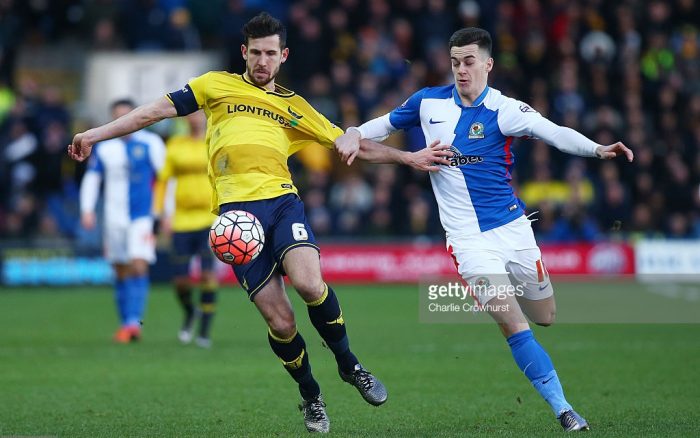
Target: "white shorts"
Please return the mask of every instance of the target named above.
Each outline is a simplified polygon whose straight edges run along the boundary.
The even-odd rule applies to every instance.
[[[491,289],[482,287],[473,288],[475,297],[479,304],[484,304],[497,296],[502,296],[497,290],[504,290],[509,285],[513,294],[532,300],[540,300],[553,296],[553,288],[547,271],[541,259],[541,253],[536,243],[530,222],[524,215],[509,223],[488,231],[473,235],[463,236],[447,236],[448,250],[452,255],[460,275],[469,285],[492,285]]]
[[[127,263],[135,259],[141,259],[145,260],[149,263],[154,263],[156,259],[155,252],[155,239],[153,233],[153,219],[150,217],[142,217],[136,219],[125,225],[118,225],[106,224],[105,229],[105,239],[104,243],[105,257],[110,263]]]

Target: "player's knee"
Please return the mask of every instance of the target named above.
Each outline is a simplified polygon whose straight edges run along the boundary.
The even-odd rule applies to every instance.
[[[270,330],[275,337],[283,339],[288,339],[292,337],[296,332],[296,326],[295,321],[293,317],[277,317],[269,320],[268,323]]]
[[[551,311],[549,312],[548,312],[542,316],[538,317],[538,320],[534,321],[535,324],[546,327],[554,324],[556,317],[556,311]]]
[[[314,301],[321,297],[325,289],[324,282],[319,276],[315,278],[293,279],[291,281],[293,286],[304,300],[307,302]]]
[[[173,279],[174,284],[176,288],[187,288],[191,287],[191,282],[188,276],[178,276]]]
[[[142,259],[134,259],[131,261],[130,268],[131,274],[137,276],[148,275],[149,265],[147,261]]]

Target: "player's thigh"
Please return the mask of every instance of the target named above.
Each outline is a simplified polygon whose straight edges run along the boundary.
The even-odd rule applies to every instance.
[[[192,249],[192,243],[193,237],[191,232],[173,232],[171,239],[171,248],[169,256],[169,260],[172,268],[173,275],[176,277],[185,277],[189,276],[189,270],[191,257],[195,254]]]
[[[153,235],[153,219],[149,217],[143,217],[133,220],[128,228],[128,232],[127,241],[129,257],[130,260],[139,259],[146,261],[148,263],[154,263],[156,259],[155,250],[155,239]]]
[[[528,328],[528,324],[518,303],[515,291],[505,267],[505,262],[502,254],[498,251],[486,250],[477,250],[463,249],[466,245],[457,245],[456,250],[453,243],[452,254],[460,275],[469,288],[470,293],[482,310],[487,311],[497,324],[506,337]]]
[[[306,218],[304,204],[298,196],[294,195],[286,195],[276,198],[275,208],[277,212],[273,226],[270,231],[272,235],[272,242],[276,259],[282,264],[286,255],[291,249],[302,247],[308,247],[315,248],[318,252],[318,247],[312,230]],[[320,267],[317,259],[316,262],[310,269],[316,268],[316,264],[320,269]]]
[[[325,286],[321,275],[319,253],[317,249],[309,246],[299,246],[291,249],[287,252],[283,260],[283,268],[295,289],[306,302],[311,302],[320,298],[325,290]]]
[[[104,232],[104,256],[111,264],[127,265],[130,259],[128,249],[128,227],[106,224]]]
[[[250,300],[254,301],[256,294],[264,288],[278,270],[278,265],[274,255],[274,247],[272,230],[275,222],[275,206],[272,200],[260,200],[256,201],[247,201],[227,203],[220,206],[220,214],[230,211],[238,210],[248,212],[252,214],[258,219],[262,226],[265,237],[265,242],[258,256],[250,262],[243,265],[232,265],[232,268],[238,281],[246,292]]]
[[[275,223],[271,231],[274,248],[275,257],[282,269],[282,273],[286,274],[295,288],[306,301],[312,301],[320,297],[324,289],[320,266],[319,251],[313,232],[306,218],[303,203],[297,196],[287,195],[280,198],[279,208]]]
[[[254,296],[253,301],[260,313],[263,317],[271,331],[276,337],[285,338],[289,338],[294,334],[296,327],[293,310],[290,302],[285,290],[283,279],[280,273],[275,273],[272,277]]]
[[[539,248],[534,248],[515,251],[514,250],[506,266],[512,277],[515,281],[522,291],[521,296],[529,300],[538,301],[553,296],[553,288],[550,277],[542,260]]]
[[[450,246],[452,255],[459,274],[468,286],[471,294],[479,304],[485,304],[496,297],[492,292],[495,286],[509,284],[508,274],[505,268],[505,264],[502,257],[498,252],[490,250],[475,250],[469,249],[468,244],[452,243]]]
[[[518,299],[522,309],[531,321],[540,325],[549,325],[553,323],[556,315],[556,305],[552,283],[545,266],[541,259],[541,253],[538,247],[516,251],[507,265],[519,292]]]

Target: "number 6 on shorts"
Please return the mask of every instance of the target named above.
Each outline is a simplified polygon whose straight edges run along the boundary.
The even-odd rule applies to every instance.
[[[293,223],[292,226],[292,230],[293,238],[297,241],[308,240],[308,234],[303,223]]]

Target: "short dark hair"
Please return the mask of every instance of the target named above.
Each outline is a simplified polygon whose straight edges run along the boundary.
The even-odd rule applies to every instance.
[[[123,98],[112,102],[110,106],[110,110],[113,111],[116,107],[121,106],[128,106],[132,108],[132,109],[136,107],[135,102],[131,99],[127,98]]]
[[[250,39],[264,38],[268,36],[277,35],[279,36],[280,46],[283,50],[286,46],[286,40],[287,32],[283,23],[279,20],[273,17],[266,12],[261,12],[246,23],[242,29],[245,40],[244,44],[247,46]]]
[[[492,52],[492,41],[490,33],[484,29],[472,27],[463,28],[453,33],[449,40],[449,50],[453,47],[460,47],[472,44],[477,44],[480,49],[485,49],[490,56]]]

